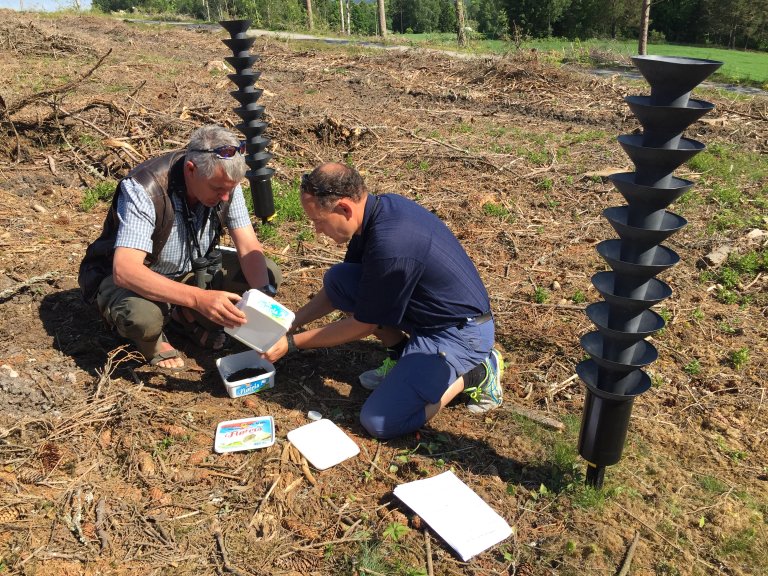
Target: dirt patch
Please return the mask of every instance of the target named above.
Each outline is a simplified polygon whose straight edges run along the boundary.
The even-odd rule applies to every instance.
[[[694,201],[678,208],[691,223],[670,242],[683,261],[665,276],[675,294],[664,306],[670,325],[653,339],[661,356],[650,368],[655,386],[636,401],[623,460],[608,470],[603,492],[583,489],[584,463],[575,453],[584,391],[572,371],[584,353],[577,338],[591,328],[583,306],[600,298],[588,279],[605,266],[593,247],[614,234],[600,212],[623,201],[599,172],[632,169],[614,137],[639,129],[621,98],[646,88],[553,68],[537,53],[469,61],[416,52],[393,53],[259,39],[252,50],[259,54],[279,198],[304,171],[325,160],[346,160],[360,168],[372,189],[411,196],[445,220],[468,249],[491,293],[498,328],[497,339],[507,361],[505,406],[480,418],[457,406],[449,408],[417,435],[381,444],[367,437],[356,417],[367,393],[357,384],[357,373],[379,364],[384,353],[373,341],[297,355],[278,362],[275,388],[240,399],[229,399],[211,357],[183,341],[173,341],[191,358],[189,371],[167,376],[143,368],[79,298],[75,274],[86,245],[99,234],[107,204],[83,210],[84,189],[121,176],[138,161],[184,143],[193,128],[211,121],[235,127],[233,86],[218,64],[227,55],[221,34],[175,27],[140,26],[92,16],[41,17],[0,10],[0,66],[7,81],[0,88],[3,140],[0,150],[0,365],[0,566],[14,574],[204,574],[232,570],[245,574],[426,574],[428,549],[434,574],[611,574],[617,572],[637,531],[641,534],[632,559],[633,574],[765,574],[767,548],[766,341],[765,276],[744,288],[759,304],[740,306],[720,303],[694,265],[717,244],[742,240],[706,230],[719,207]],[[465,564],[391,495],[395,485],[452,469],[515,527],[515,536]],[[285,272],[280,301],[296,309],[321,287],[322,271],[344,252],[312,234],[310,224],[287,213],[274,228],[258,227],[268,250]],[[718,108],[707,121],[691,127],[691,138],[766,153],[765,99],[728,100],[707,92]],[[317,410],[343,428],[362,447],[360,456],[321,473],[306,466],[285,441],[286,432],[307,422],[307,410]],[[269,414],[276,420],[277,443],[249,453],[213,454],[213,433],[219,421]],[[564,423],[563,433],[519,415],[516,406]],[[733,350],[749,349],[750,361],[737,368],[728,360]],[[766,187],[765,179],[743,182],[745,194]]]

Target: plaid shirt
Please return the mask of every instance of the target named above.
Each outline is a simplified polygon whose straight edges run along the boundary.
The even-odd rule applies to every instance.
[[[143,187],[134,180],[127,178],[122,181],[117,210],[119,225],[115,246],[137,249],[150,254],[153,248],[152,235],[154,231],[156,215],[153,204]],[[168,239],[157,260],[150,268],[154,271],[168,277],[174,278],[191,271],[191,261],[190,248],[194,249],[194,245],[190,246],[182,202],[186,201],[177,194],[171,194],[175,214],[173,227]],[[199,202],[191,211],[195,222],[195,229],[202,254],[205,255],[215,238],[215,226],[211,226],[211,218],[206,218],[210,211]],[[230,230],[252,225],[244,199],[241,187],[237,185],[232,194],[232,198],[225,225]],[[196,250],[193,257],[197,257]]]

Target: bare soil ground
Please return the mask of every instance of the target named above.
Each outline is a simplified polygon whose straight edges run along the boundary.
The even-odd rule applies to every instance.
[[[621,98],[647,89],[549,67],[535,54],[470,61],[417,52],[391,53],[259,39],[253,50],[259,55],[279,199],[302,173],[323,160],[346,159],[362,170],[371,189],[413,197],[445,220],[467,247],[490,290],[497,319],[497,341],[507,360],[504,407],[479,418],[458,405],[447,409],[417,435],[379,444],[364,434],[356,418],[366,393],[356,383],[357,374],[384,358],[374,341],[290,357],[279,362],[275,389],[234,400],[227,397],[211,355],[176,340],[190,358],[191,370],[176,376],[160,375],[140,366],[80,299],[75,273],[86,246],[99,232],[107,204],[82,210],[83,193],[106,177],[116,179],[142,159],[183,144],[192,129],[207,122],[238,123],[223,62],[225,34],[128,23],[94,16],[43,16],[0,11],[0,416],[0,573],[46,576],[113,574],[521,574],[617,574],[629,555],[633,575],[768,574],[768,431],[765,274],[740,288],[756,302],[745,306],[721,304],[695,264],[720,244],[744,245],[743,230],[728,234],[706,231],[719,206],[702,200],[676,208],[691,224],[668,241],[682,262],[663,276],[675,293],[663,306],[670,325],[653,339],[661,356],[650,368],[655,386],[636,401],[623,459],[608,470],[603,492],[583,488],[584,466],[576,451],[584,391],[572,374],[583,353],[577,338],[591,328],[583,306],[599,299],[589,277],[606,266],[595,252],[596,242],[615,236],[600,211],[624,202],[602,175],[631,167],[614,137],[639,128]],[[451,469],[515,527],[514,536],[465,564],[391,494],[395,485]],[[286,273],[280,300],[296,309],[320,287],[323,270],[344,252],[313,234],[306,220],[282,216],[274,230],[260,229],[267,248]],[[768,144],[765,101],[704,94],[718,109],[687,132],[694,139],[765,154]],[[288,446],[286,432],[305,423],[308,409],[318,410],[339,424],[362,448],[359,456],[323,472],[307,468]],[[277,444],[259,451],[218,455],[212,451],[213,429],[222,420],[269,413],[276,420]],[[562,423],[563,431],[520,415],[522,408]],[[727,358],[745,347],[751,359],[737,368]],[[767,181],[744,180],[745,198]]]

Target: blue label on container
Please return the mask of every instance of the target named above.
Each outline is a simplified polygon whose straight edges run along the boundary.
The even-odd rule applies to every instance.
[[[234,390],[235,396],[239,396],[248,394],[256,392],[262,389],[269,382],[269,378],[251,381],[251,382],[239,386]]]

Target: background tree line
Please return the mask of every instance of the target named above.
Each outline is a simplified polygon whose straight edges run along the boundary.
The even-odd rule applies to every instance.
[[[464,0],[468,27],[489,38],[512,39],[553,36],[574,39],[601,38],[637,38],[640,24],[640,2],[636,0]],[[311,6],[313,27],[322,30],[344,30],[355,34],[375,35],[380,33],[376,0],[237,0],[93,0],[93,6],[106,12],[135,9],[156,13],[177,13],[208,20],[232,17],[252,18],[255,27],[274,29],[304,29],[308,26],[307,5]],[[661,40],[697,44],[711,44],[743,49],[768,50],[768,0],[653,0],[651,8],[650,36],[652,42]],[[384,0],[387,28],[396,33],[457,32],[456,0]]]

